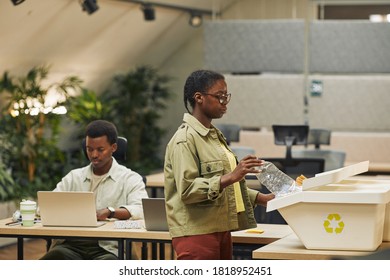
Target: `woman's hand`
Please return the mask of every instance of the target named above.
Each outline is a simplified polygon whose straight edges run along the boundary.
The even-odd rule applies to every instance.
[[[260,159],[253,155],[248,155],[241,160],[236,167],[231,173],[226,174],[221,177],[221,190],[230,185],[242,180],[245,176],[246,174],[251,173],[260,173],[259,167],[263,165],[264,161]]]
[[[245,176],[246,174],[251,173],[261,173],[260,168],[264,163],[264,161],[252,155],[247,155],[249,156],[244,157],[238,164],[236,168],[231,172],[240,179],[236,180],[238,181],[242,180]]]
[[[274,197],[275,199],[275,195],[271,193],[267,194],[264,194],[259,192],[256,197],[256,204],[266,207],[267,206],[267,202],[273,199]]]

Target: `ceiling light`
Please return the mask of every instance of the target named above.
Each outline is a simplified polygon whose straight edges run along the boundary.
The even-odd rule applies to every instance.
[[[204,16],[220,16],[221,14],[220,12],[216,12],[211,10],[200,9],[178,5],[175,5],[158,2],[154,2],[147,0],[122,0],[128,2],[140,5],[144,15],[144,20],[151,21],[155,20],[155,8],[167,9],[171,9],[180,11],[186,14],[188,13],[190,14],[189,23],[192,27],[198,27],[202,25]],[[176,1],[179,2],[181,1]]]
[[[97,4],[97,0],[79,0],[81,7],[82,5],[82,10],[88,13],[88,14],[92,14],[93,13],[99,9],[99,6]]]
[[[369,15],[369,20],[372,22],[382,22],[383,20],[383,16],[379,14],[373,14]]]
[[[155,20],[155,10],[152,5],[148,4],[143,4],[141,8],[143,10],[144,18],[145,21],[151,21]]]
[[[14,5],[18,5],[25,1],[26,0],[11,0]]]
[[[390,22],[390,14],[383,14],[385,15],[377,14],[372,14],[370,15],[369,16],[369,20],[372,22]]]
[[[197,13],[192,12],[190,13],[190,17],[189,24],[193,27],[197,27],[201,26],[203,21],[202,16],[201,14],[197,14]]]

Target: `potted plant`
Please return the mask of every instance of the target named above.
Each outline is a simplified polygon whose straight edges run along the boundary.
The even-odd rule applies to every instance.
[[[52,190],[62,175],[62,165],[64,161],[64,153],[57,147],[61,117],[62,105],[69,96],[71,92],[79,89],[82,81],[74,76],[67,77],[62,82],[48,84],[46,80],[50,71],[48,66],[39,66],[31,69],[26,76],[13,77],[6,71],[0,79],[0,97],[3,101],[0,123],[1,129],[1,152],[3,163],[10,170],[14,183],[12,196],[19,199],[26,197],[36,197],[36,190]],[[57,93],[59,101],[49,104],[49,95],[53,90]]]
[[[165,102],[172,95],[167,84],[171,81],[170,77],[159,74],[157,70],[150,66],[141,66],[122,74],[114,76],[109,86],[102,94],[102,99],[104,103],[110,102],[110,118],[117,126],[120,134],[128,139],[127,161],[127,166],[143,174],[149,174],[151,171],[162,167],[162,162],[158,155],[160,140],[166,131],[159,127],[157,122],[162,116],[162,112],[166,108]]]
[[[13,197],[14,193],[15,183],[10,173],[0,159],[0,202],[3,201],[7,201],[11,198]]]

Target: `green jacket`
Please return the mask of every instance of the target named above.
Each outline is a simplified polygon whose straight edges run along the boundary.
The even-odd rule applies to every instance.
[[[241,190],[246,211],[237,214],[233,186],[229,186],[220,193],[220,179],[222,175],[231,172],[229,161],[221,145],[225,145],[230,150],[221,132],[215,127],[209,129],[204,126],[194,117],[186,112],[183,119],[184,123],[179,128],[168,144],[166,150],[164,167],[166,208],[170,234],[174,237],[187,236],[217,232],[241,230],[256,227],[256,222],[253,212],[257,191],[247,188],[244,179],[240,183]]]

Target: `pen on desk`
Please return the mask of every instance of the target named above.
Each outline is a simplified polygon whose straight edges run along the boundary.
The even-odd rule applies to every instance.
[[[19,221],[15,221],[17,222],[11,222],[4,224],[8,226],[13,226],[21,224],[21,222]]]
[[[20,219],[16,220],[18,221],[14,221],[6,223],[5,225],[10,226],[20,225],[22,224],[22,220]],[[35,218],[34,221],[34,225],[35,223],[39,223],[42,221],[38,218]]]

